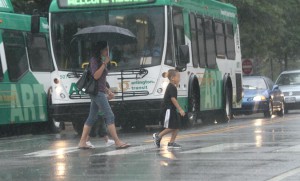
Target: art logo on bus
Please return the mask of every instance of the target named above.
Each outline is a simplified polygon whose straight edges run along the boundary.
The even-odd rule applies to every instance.
[[[3,109],[0,109],[0,114],[3,115],[2,119],[13,122],[34,121],[46,121],[46,98],[43,86],[39,84],[35,84],[31,85],[27,84],[11,84],[6,86],[2,86],[0,90],[0,107]]]

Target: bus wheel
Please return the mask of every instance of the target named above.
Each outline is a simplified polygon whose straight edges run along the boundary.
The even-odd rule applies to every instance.
[[[224,104],[224,109],[221,117],[217,121],[221,123],[226,123],[231,119],[233,118],[232,109],[232,96],[230,88],[227,86],[226,85]]]
[[[201,117],[201,122],[204,124],[209,125],[214,123],[215,121],[215,119],[213,115],[206,115]]]
[[[188,125],[186,126],[190,127],[194,125],[197,121],[198,114],[197,113],[199,110],[199,93],[198,95],[197,91],[193,91],[191,97],[189,101],[189,111],[187,115],[188,123]]]
[[[140,120],[139,118],[139,120],[135,120],[135,127],[138,131],[139,130],[145,129],[146,125],[146,124],[144,120]]]
[[[125,121],[123,121],[120,123],[121,129],[126,130],[130,130],[133,126],[132,122],[127,120]]]
[[[81,135],[83,131],[84,123],[86,122],[82,121],[73,121],[72,124],[73,127],[75,131],[76,131],[78,135]]]
[[[59,122],[54,118],[49,118],[49,119],[46,124],[47,124],[47,127],[51,134],[52,133],[58,133],[62,130],[63,126],[63,123]]]

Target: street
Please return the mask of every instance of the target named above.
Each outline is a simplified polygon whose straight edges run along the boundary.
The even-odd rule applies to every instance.
[[[77,149],[79,138],[71,129],[58,134],[46,135],[25,135],[0,138],[0,180],[87,180],[161,180],[207,180],[211,181],[226,180],[252,180],[259,181],[300,180],[300,134],[299,111],[294,111],[282,117],[274,116],[270,119],[264,119],[262,114],[257,114],[250,116],[238,116],[228,124],[206,125],[199,125],[193,128],[180,131],[177,141],[183,148],[179,150],[168,150],[166,147],[169,137],[165,137],[162,142],[163,146],[159,149],[155,147],[152,141],[152,133],[158,129],[136,132],[126,132],[120,131],[119,135],[121,139],[133,145],[129,148],[124,150],[116,150],[114,146],[106,147],[102,138],[94,138],[90,141],[95,144],[96,149],[90,150],[81,150]]]

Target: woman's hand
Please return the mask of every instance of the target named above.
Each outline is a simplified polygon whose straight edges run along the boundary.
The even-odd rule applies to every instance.
[[[104,63],[107,64],[111,61],[110,60],[109,56],[106,56]]]
[[[113,92],[112,93],[109,89],[107,90],[108,100],[109,100],[113,99],[115,96]]]

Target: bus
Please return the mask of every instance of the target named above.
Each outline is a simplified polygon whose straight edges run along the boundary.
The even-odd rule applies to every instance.
[[[10,0],[1,0],[0,3],[0,116],[0,127],[8,132],[12,125],[34,125],[36,129],[52,132],[56,132],[60,130],[59,123],[52,119],[48,113],[51,102],[48,99],[47,95],[49,91],[50,83],[50,75],[54,68],[50,52],[48,28],[49,27],[46,18],[40,18],[40,17],[14,13],[14,9]],[[39,33],[34,33],[33,29],[38,29]],[[31,23],[32,19],[37,21],[39,23]]]
[[[72,115],[76,130],[82,129],[82,122],[86,119],[89,109],[89,96],[76,88],[76,83],[90,57],[93,41],[72,41],[75,33],[84,28],[102,25],[112,25],[128,29],[136,36],[137,42],[132,44],[109,45],[111,64],[108,80],[111,89],[117,96],[110,102],[116,117],[116,124],[126,128],[134,126],[140,128],[150,124],[159,124],[159,114],[165,90],[169,82],[164,74],[170,69],[176,69],[180,71],[181,79],[178,89],[178,101],[188,114],[185,122],[192,126],[200,117],[205,122],[227,122],[232,116],[232,109],[241,108],[242,88],[242,74],[239,29],[236,6],[213,0],[70,0],[54,0],[50,6],[49,15],[49,27],[52,57],[57,67],[57,73],[52,79],[59,82],[56,86],[61,87],[52,99],[52,103],[55,108],[54,115]],[[74,115],[82,120],[76,123]]]

